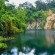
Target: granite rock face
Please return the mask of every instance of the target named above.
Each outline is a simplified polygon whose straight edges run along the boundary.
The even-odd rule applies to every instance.
[[[46,29],[50,30],[51,29],[55,29],[55,14],[50,11],[49,15],[46,20],[46,23],[44,29]],[[51,13],[51,14],[50,15],[50,13]]]
[[[44,29],[48,30],[55,29],[55,14],[50,10],[46,12],[50,15],[46,18],[46,23],[44,27]],[[41,25],[40,27],[40,22],[39,22],[33,21],[35,22],[30,22],[32,23],[28,22],[27,27],[28,30],[33,29],[42,29]]]
[[[37,22],[34,22],[26,24],[28,25],[27,28],[28,30],[33,29],[43,29],[40,27],[40,23]]]

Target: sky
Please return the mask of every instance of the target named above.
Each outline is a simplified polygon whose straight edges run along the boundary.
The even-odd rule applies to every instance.
[[[13,3],[16,7],[20,5],[18,4],[21,4],[25,2],[29,2],[34,6],[36,5],[33,3],[36,3],[34,2],[38,0],[13,0],[9,0],[9,3],[12,4]],[[42,0],[44,1],[46,0]]]

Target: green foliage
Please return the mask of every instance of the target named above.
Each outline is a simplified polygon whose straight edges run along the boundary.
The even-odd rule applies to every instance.
[[[3,14],[0,20],[2,25],[4,26],[2,27],[0,27],[5,33],[6,31],[6,35],[12,28],[12,26],[15,27],[17,28],[14,30],[14,27],[13,30],[14,31],[16,31],[16,29],[18,29],[16,26],[14,20],[15,22],[15,17],[10,16],[10,15],[6,13],[4,14]]]
[[[25,29],[26,26],[25,21],[26,17],[25,14],[25,10],[20,8],[16,9],[15,8],[15,7],[11,5],[9,6],[4,7],[6,8],[1,7],[5,10],[6,10],[3,14],[3,10],[1,11],[0,20],[0,29],[3,33],[4,31],[5,36],[6,35],[9,33],[10,34],[11,33],[20,32],[21,30],[25,30],[26,28]],[[19,29],[20,29],[20,30],[19,31]]]
[[[45,23],[44,19],[41,23],[40,21],[40,25],[44,30]]]
[[[41,10],[36,12],[35,13],[34,11],[33,16],[36,22],[39,22],[41,27],[44,28],[44,27],[46,20],[46,19],[48,15],[45,11]]]
[[[0,37],[0,48],[7,48],[7,47],[6,43],[2,43],[3,40],[4,42],[4,39],[1,35]]]
[[[45,11],[38,11],[38,14],[39,18],[42,18],[42,20],[46,20],[46,19],[48,15]]]
[[[36,1],[35,3],[36,5],[36,9],[39,10],[47,10],[48,8],[48,6],[44,3],[40,1]]]
[[[18,8],[17,11],[16,17],[17,21],[16,19],[17,23],[17,25],[19,29],[21,29],[25,30],[26,24],[25,25],[26,21],[25,23],[26,17],[26,11],[24,9],[20,8]]]
[[[35,12],[33,15],[36,21],[38,19],[45,20],[46,20],[46,19],[48,15],[45,11],[40,10],[40,11]]]
[[[55,12],[55,8],[51,8],[51,9],[53,12],[54,14]]]
[[[27,8],[29,9],[25,9],[26,11],[26,22],[32,22],[34,20],[33,15],[33,9]]]
[[[4,43],[0,43],[0,48],[7,48],[7,45]]]
[[[3,41],[4,40],[2,36],[0,36],[0,41]]]

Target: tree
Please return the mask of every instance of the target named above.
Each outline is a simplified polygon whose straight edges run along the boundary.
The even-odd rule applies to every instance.
[[[15,21],[15,17],[10,16],[8,13],[4,13],[6,14],[3,14],[0,20],[1,21],[1,25],[4,27],[0,27],[1,28],[3,32],[6,32],[4,33],[7,37],[8,33],[10,34],[10,33],[18,31],[18,29],[14,21]]]
[[[25,25],[26,15],[26,11],[23,9],[19,7],[18,7],[16,16],[17,18],[17,25],[19,29],[21,29],[25,30],[26,24]]]
[[[30,2],[26,2],[22,4],[19,4],[19,7],[27,8],[31,8],[33,6]]]
[[[52,0],[47,0],[47,3],[51,3]]]
[[[45,11],[39,10],[41,11],[38,11],[33,14],[34,18],[38,24],[39,22],[40,24],[41,25],[39,26],[44,27],[46,19],[48,15]]]

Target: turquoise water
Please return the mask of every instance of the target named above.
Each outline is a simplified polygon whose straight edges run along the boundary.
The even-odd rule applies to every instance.
[[[5,43],[9,46],[8,47],[7,49],[3,49],[1,53],[0,54],[3,55],[51,55],[55,54],[55,30],[30,30],[26,31],[22,33],[16,33],[18,34],[14,35],[15,39],[10,41],[8,41]]]

